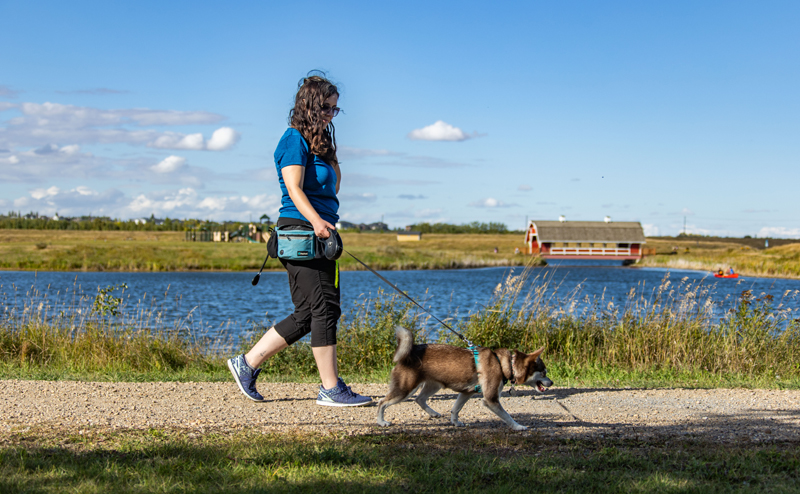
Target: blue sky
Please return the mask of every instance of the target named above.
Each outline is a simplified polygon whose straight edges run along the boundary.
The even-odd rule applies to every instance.
[[[800,161],[800,5],[796,2],[271,2],[41,2],[0,0],[0,210],[132,218],[145,216],[245,220],[267,214],[276,218],[280,195],[272,155],[286,124],[297,82],[311,69],[323,69],[340,87],[343,112],[335,120],[343,175],[340,216],[351,222],[384,221],[393,227],[419,222],[500,222],[520,230],[527,219],[603,220],[640,221],[649,235],[673,235],[683,231],[708,235],[800,237],[800,194],[796,193]]]

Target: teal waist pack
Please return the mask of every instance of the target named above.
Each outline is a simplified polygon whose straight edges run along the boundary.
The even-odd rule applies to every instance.
[[[315,233],[311,230],[305,229],[297,229],[305,227],[291,226],[277,228],[274,235],[277,235],[277,257],[289,260],[311,260],[315,258],[315,249],[317,241]]]

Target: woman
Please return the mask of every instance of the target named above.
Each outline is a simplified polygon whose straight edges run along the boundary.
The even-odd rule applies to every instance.
[[[327,238],[338,219],[338,194],[341,178],[341,173],[336,155],[335,130],[331,120],[339,113],[337,87],[320,75],[311,75],[300,81],[293,108],[289,115],[290,128],[283,135],[274,154],[282,195],[278,226],[302,229],[312,229],[319,238]],[[253,401],[264,401],[263,396],[257,392],[255,384],[261,365],[269,358],[298,340],[310,332],[312,349],[322,381],[316,404],[331,406],[357,406],[371,403],[372,399],[354,393],[338,375],[336,348],[337,323],[341,312],[336,262],[323,257],[305,261],[280,260],[288,272],[289,286],[296,311],[269,329],[250,351],[228,360],[228,365],[241,391]]]

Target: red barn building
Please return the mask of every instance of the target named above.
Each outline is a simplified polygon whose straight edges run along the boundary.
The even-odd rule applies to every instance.
[[[631,261],[639,260],[642,256],[642,247],[646,242],[642,227],[639,222],[612,222],[607,216],[605,221],[566,221],[562,218],[558,221],[548,221],[530,220],[525,239],[529,254],[538,254],[547,259],[601,259]]]

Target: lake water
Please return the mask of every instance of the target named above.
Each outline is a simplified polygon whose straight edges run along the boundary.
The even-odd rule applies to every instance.
[[[163,273],[117,272],[32,272],[0,271],[0,293],[5,319],[15,311],[44,302],[45,306],[58,308],[81,306],[88,311],[99,287],[125,283],[128,287],[123,297],[125,310],[130,313],[143,310],[160,311],[169,328],[177,323],[192,330],[194,334],[214,337],[252,330],[254,326],[268,326],[289,314],[293,310],[285,272],[264,272],[257,287],[251,285],[253,272],[167,272]],[[800,280],[761,278],[717,279],[706,272],[613,266],[563,265],[555,267],[534,268],[527,282],[530,288],[547,282],[555,300],[575,300],[582,305],[602,297],[604,303],[624,303],[632,288],[646,295],[659,286],[668,272],[671,288],[687,283],[709,290],[714,300],[727,309],[746,289],[758,296],[769,294],[776,298],[775,306],[780,305],[800,318]],[[494,290],[510,276],[522,273],[523,268],[486,268],[455,270],[384,271],[380,273],[418,301],[439,318],[462,317],[479,310],[491,301]],[[377,296],[381,289],[390,294],[396,293],[368,271],[341,272],[342,301],[343,313],[360,301]]]

